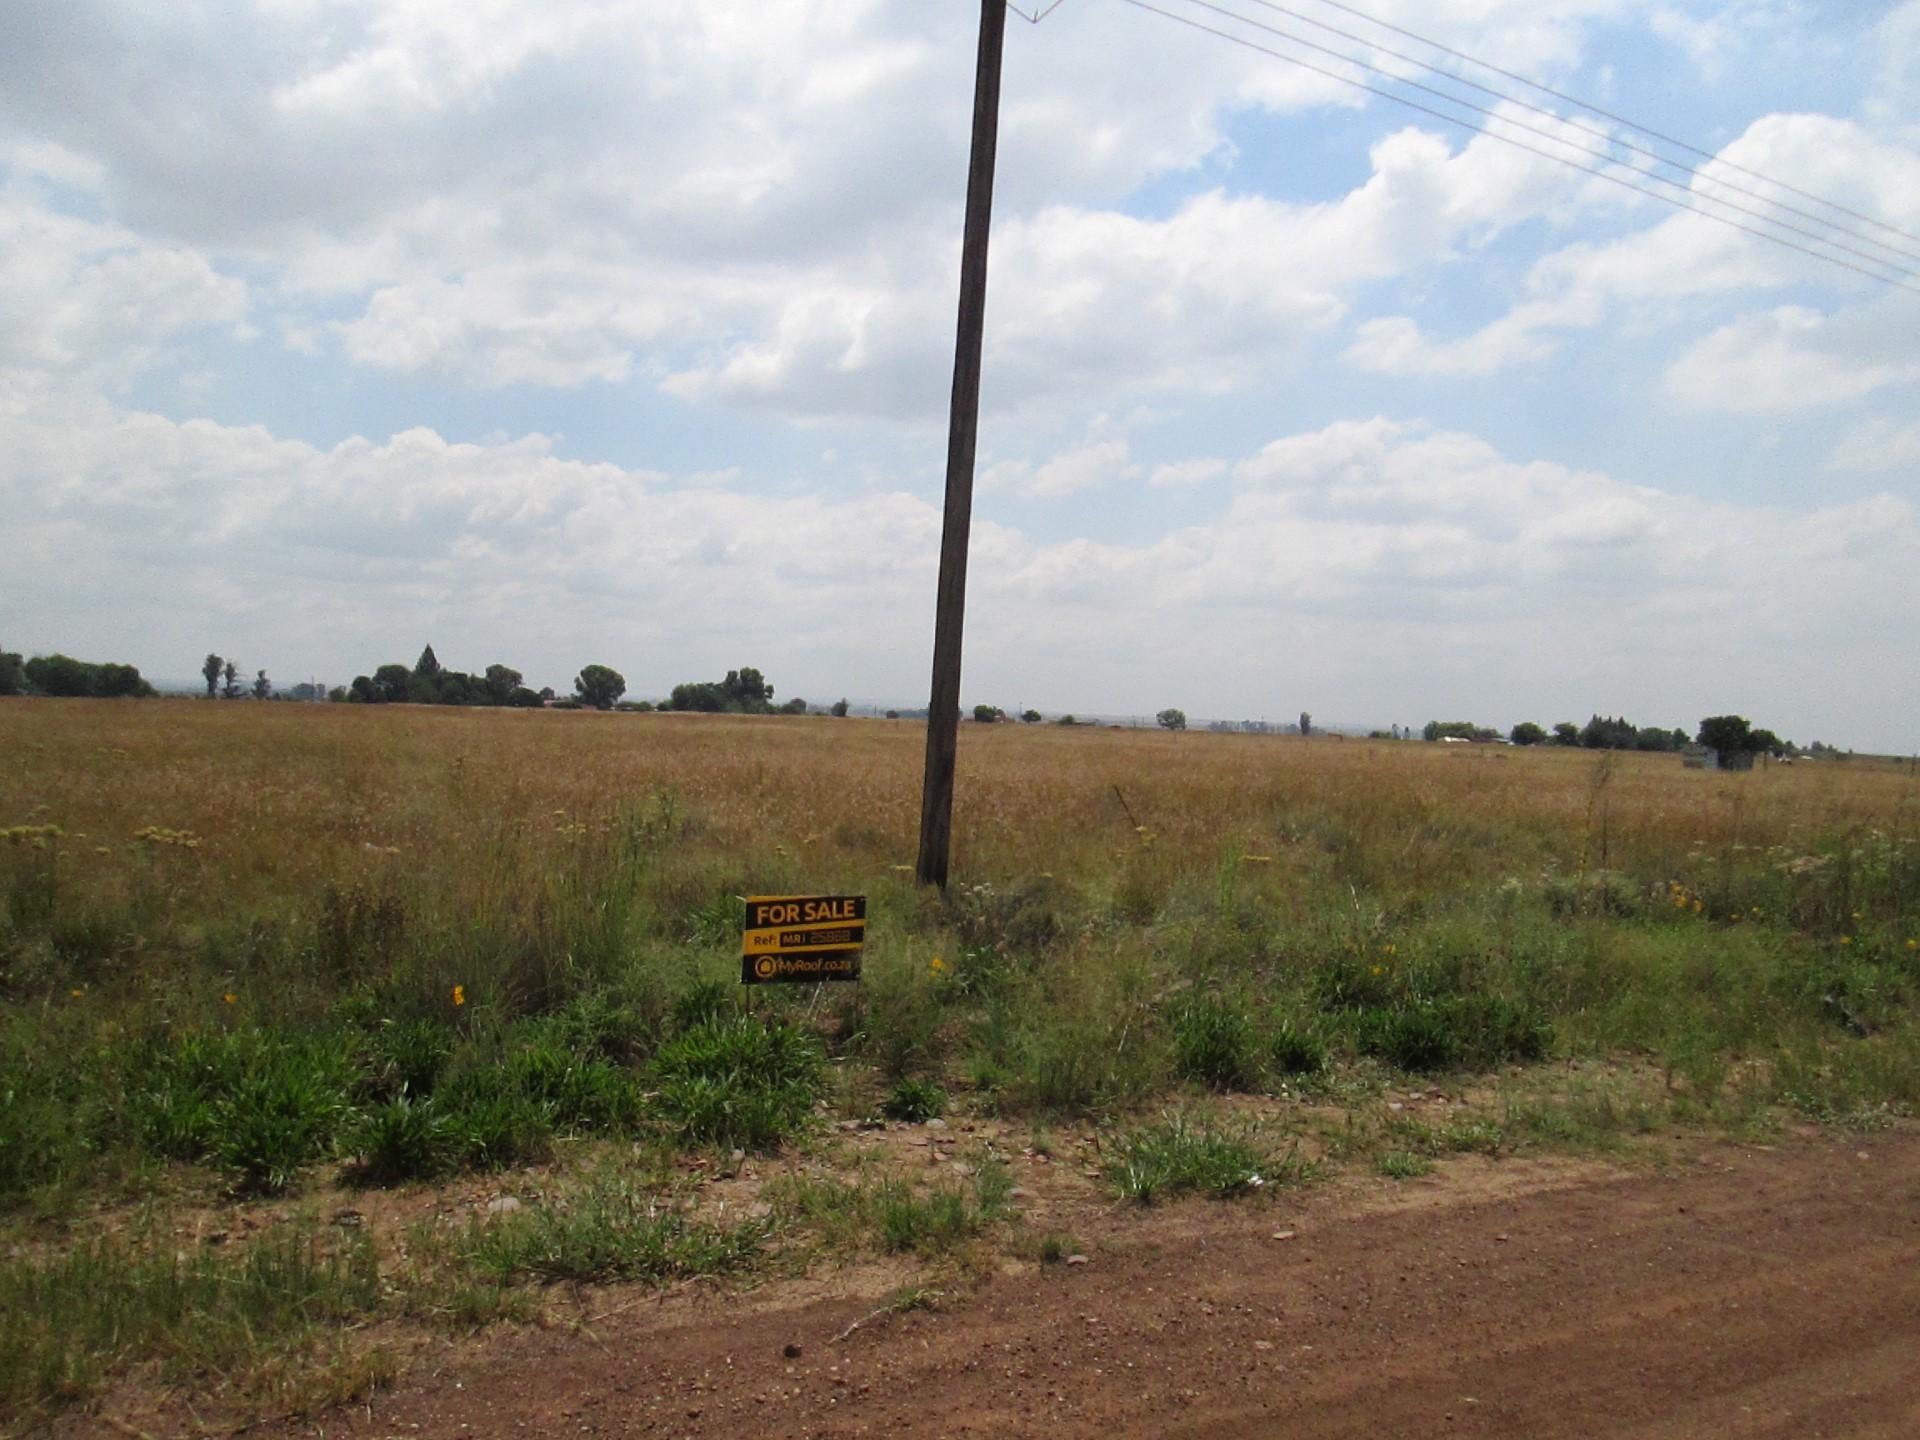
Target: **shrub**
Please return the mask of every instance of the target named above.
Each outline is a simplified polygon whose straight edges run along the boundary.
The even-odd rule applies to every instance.
[[[1247,1134],[1195,1123],[1177,1111],[1159,1122],[1121,1137],[1106,1168],[1109,1181],[1122,1196],[1145,1204],[1166,1193],[1197,1192],[1222,1197],[1248,1193],[1268,1183],[1304,1178],[1304,1167],[1290,1156],[1275,1162],[1253,1147]]]
[[[1536,1005],[1495,994],[1461,996],[1447,1003],[1464,1062],[1484,1068],[1512,1061],[1543,1059],[1552,1046],[1553,1028],[1543,1011]]]
[[[716,979],[699,980],[673,999],[671,1010],[672,1029],[678,1034],[706,1022],[737,1012],[736,993],[739,987]]]
[[[823,1054],[816,1038],[779,1021],[764,1022],[746,1014],[703,1021],[666,1044],[655,1058],[653,1072],[659,1088],[659,1107],[682,1142],[771,1149],[802,1128],[820,1091]]]
[[[337,1130],[348,1114],[343,1072],[315,1056],[291,1051],[279,1053],[213,1105],[213,1148],[216,1159],[236,1173],[236,1187],[244,1193],[277,1194],[290,1187],[300,1168],[327,1153]]]
[[[1459,1060],[1460,1045],[1444,1008],[1430,1000],[1392,1009],[1371,1009],[1358,1016],[1357,1039],[1361,1051],[1383,1059],[1405,1071],[1420,1073],[1445,1069]]]
[[[404,1094],[392,1100],[374,1106],[357,1117],[348,1146],[355,1159],[356,1177],[366,1184],[381,1185],[433,1178],[448,1169],[455,1157],[451,1126],[430,1097],[416,1100]]]
[[[132,1101],[136,1130],[149,1149],[168,1158],[194,1160],[211,1158],[235,1172],[236,1188],[244,1193],[275,1194],[289,1187],[299,1168],[325,1155],[349,1115],[348,1094],[351,1077],[345,1049],[334,1035],[293,1038],[257,1030],[193,1032],[149,1050],[134,1063],[145,1084]]]
[[[1259,1069],[1252,1021],[1244,1004],[1230,997],[1191,998],[1177,1010],[1173,1024],[1174,1064],[1180,1077],[1222,1091],[1246,1091],[1257,1087]]]
[[[512,1086],[502,1068],[472,1069],[449,1079],[434,1100],[443,1107],[447,1145],[453,1166],[485,1170],[544,1160],[550,1152],[555,1123],[552,1107]]]
[[[934,1081],[910,1076],[896,1083],[881,1105],[882,1113],[888,1118],[900,1122],[918,1123],[944,1115],[948,1100],[946,1092]]]
[[[1316,1074],[1325,1069],[1328,1057],[1326,1042],[1317,1030],[1288,1018],[1281,1018],[1275,1022],[1269,1036],[1268,1047],[1269,1062],[1274,1070],[1282,1075],[1299,1076]]]
[[[368,1047],[366,1088],[373,1095],[390,1100],[401,1096],[424,1097],[431,1094],[455,1048],[455,1035],[437,1020],[386,1020],[375,1030]]]

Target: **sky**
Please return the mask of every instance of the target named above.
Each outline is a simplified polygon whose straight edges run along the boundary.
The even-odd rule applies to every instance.
[[[504,662],[563,692],[583,664],[613,665],[637,699],[753,664],[784,698],[926,703],[978,4],[947,0],[7,0],[0,39],[0,645],[136,663],[151,677],[191,679],[210,650],[275,680],[339,683],[432,645],[456,669]],[[1624,183],[1632,132],[1453,59],[1446,64],[1555,113],[1472,92],[1535,150],[1602,146],[1588,174],[1118,0],[1068,0],[1007,28],[962,699],[1014,709],[1399,725],[1581,721],[1598,712],[1671,728],[1734,711],[1797,741],[1905,753],[1920,749],[1920,295],[1659,201]],[[1821,238],[1919,268],[1920,204],[1920,0],[1353,0],[1354,7],[1714,155],[1661,194],[1760,208]],[[1440,54],[1322,0],[1154,0],[1163,10],[1285,50],[1223,9],[1366,58],[1386,76],[1297,49],[1326,68],[1388,88]]]

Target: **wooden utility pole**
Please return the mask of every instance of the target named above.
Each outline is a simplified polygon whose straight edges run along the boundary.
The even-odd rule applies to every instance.
[[[948,878],[971,503],[975,464],[988,255],[1006,0],[982,0],[970,159],[964,227],[942,541],[940,558],[917,879],[945,888]]]

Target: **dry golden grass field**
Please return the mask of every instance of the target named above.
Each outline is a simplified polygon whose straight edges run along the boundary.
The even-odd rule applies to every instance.
[[[1884,1127],[1920,1103],[1920,779],[1909,766],[1858,760],[1719,774],[1684,770],[1676,756],[1020,725],[963,726],[950,894],[912,884],[923,730],[910,722],[241,703],[0,701],[0,1417],[24,1427],[170,1387],[231,1420],[297,1408],[377,1384],[427,1335],[529,1318],[550,1302],[542,1282],[627,1283],[800,1271],[886,1256],[913,1274],[966,1274],[994,1257],[1059,1258],[1087,1197],[1146,1203],[1186,1191],[1259,1198],[1345,1170],[1401,1184],[1451,1154],[1625,1147],[1681,1127],[1761,1135],[1788,1126]],[[738,984],[741,895],[864,892],[871,936],[860,985],[744,992]],[[848,1136],[919,1133],[935,1117],[968,1129],[935,1179]],[[1016,1195],[1006,1156],[1069,1155],[1075,1192]],[[1384,1099],[1408,1090],[1448,1101],[1443,1119]],[[363,1339],[313,1346],[342,1324]]]

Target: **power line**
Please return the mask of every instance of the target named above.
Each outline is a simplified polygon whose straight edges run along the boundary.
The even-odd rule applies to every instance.
[[[1426,83],[1397,75],[1373,63],[1206,0],[1184,0],[1189,4],[1322,54],[1479,115],[1562,146],[1588,158],[1611,164],[1621,164],[1645,181],[1664,186],[1875,265],[1881,265],[1911,279],[1920,280],[1920,272],[1909,266],[1862,250],[1829,236],[1719,196],[1702,194],[1676,179],[1625,165],[1606,152],[1592,149],[1541,127]],[[1543,111],[1558,122],[1562,118]],[[1267,0],[1250,0],[1259,5]]]
[[[1600,169],[1486,128],[1468,120],[1239,35],[1165,9],[1146,0],[1120,0],[1125,4],[1293,65],[1523,151],[1592,176],[1771,243],[1880,282],[1920,294],[1920,286],[1824,252],[1704,208],[1685,199],[1645,187],[1616,173],[1619,168],[1638,178],[1654,178],[1630,167]],[[1479,111],[1494,121],[1534,129],[1485,109],[1435,91],[1446,101]],[[1593,153],[1549,135],[1548,139],[1596,159]],[[1892,263],[1871,257],[1874,264],[1897,269]],[[1699,196],[1710,203],[1727,204],[1713,197]],[[1694,193],[1679,186],[1684,196]]]
[[[1498,88],[1442,68],[1403,51],[1394,49],[1271,0],[1245,0],[1267,10],[1284,15],[1321,30],[1474,90],[1595,137],[1607,144],[1644,157],[1656,164],[1670,167],[1702,182],[1722,187],[1834,231],[1865,244],[1875,246],[1912,261],[1920,262],[1920,254],[1853,229],[1830,218],[1788,203],[1733,181],[1706,174],[1703,166],[1669,156],[1571,116],[1565,116],[1554,110]],[[1658,138],[1657,133],[1626,119],[1608,114],[1606,118],[1615,120],[1629,131]],[[1420,41],[1490,70],[1497,68],[1429,40]],[[1749,172],[1775,188],[1803,194],[1775,178],[1755,172]],[[1816,196],[1809,196],[1816,202],[1832,209],[1851,214],[1846,208]],[[1605,114],[1582,102],[1559,96],[1578,108],[1597,115]],[[1665,143],[1702,155],[1708,153],[1681,142],[1666,139]],[[1902,233],[1867,217],[1857,217],[1897,235]],[[1335,7],[1356,14],[1361,14],[1342,4]],[[1510,72],[1498,71],[1517,79]],[[1373,22],[1385,26],[1387,22],[1377,21]]]
[[[1919,245],[1920,237],[1876,218],[1724,158],[1715,153],[1646,126],[1581,99],[1377,17],[1340,0],[1316,0],[1321,4],[1348,14],[1539,92],[1693,155],[1767,183]]]

